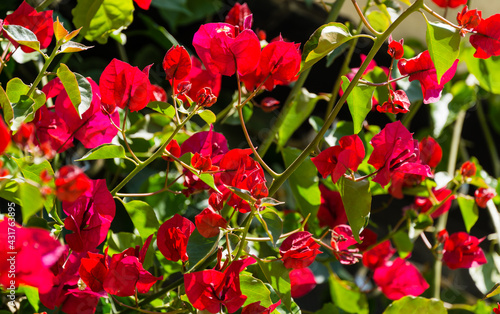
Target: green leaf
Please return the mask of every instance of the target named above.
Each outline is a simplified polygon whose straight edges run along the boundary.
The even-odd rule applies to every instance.
[[[363,84],[356,85],[347,98],[347,101],[351,115],[353,120],[354,130],[354,134],[358,134],[362,129],[363,122],[368,114],[372,108],[372,96],[376,87],[376,86],[367,85]],[[342,88],[344,92],[347,87],[350,83],[347,77],[342,76]]]
[[[300,93],[295,98],[290,105],[290,109],[288,110],[287,114],[283,116],[284,120],[278,131],[278,147],[284,147],[288,140],[292,135],[300,126],[310,115],[314,109],[316,104],[319,99],[324,99],[324,96],[320,96],[313,93],[309,93],[306,88],[302,88]]]
[[[360,243],[359,234],[362,231],[369,221],[372,197],[370,191],[370,185],[368,181],[364,180],[356,182],[348,179],[342,176],[337,183],[337,188],[341,195],[342,201],[345,209],[349,224],[351,226],[354,238]]]
[[[122,146],[113,144],[103,144],[91,150],[81,158],[74,161],[92,160],[105,159],[120,158],[124,158],[126,157],[124,148]]]
[[[339,313],[338,309],[334,304],[330,303],[325,303],[322,308],[314,313],[317,314],[337,314]]]
[[[201,236],[196,228],[189,238],[186,251],[188,255],[189,259],[189,266],[192,268],[203,261],[209,256],[211,252],[215,252],[217,248],[220,237],[205,238],[206,237]]]
[[[492,297],[496,295],[500,294],[500,283],[496,283],[485,295],[484,299]]]
[[[35,311],[36,312],[40,311],[39,310],[39,304],[40,302],[38,289],[34,287],[28,286],[22,286],[18,288],[17,292],[20,293],[24,293],[28,301]]]
[[[127,27],[133,20],[134,5],[132,0],[78,0],[77,5],[72,11],[73,17],[73,22],[76,28],[83,27],[80,33],[89,41],[96,41],[102,44],[106,43],[110,33]]]
[[[274,211],[270,210],[263,213],[262,217],[265,223],[264,227],[267,233],[271,239],[272,244],[273,242],[273,247],[276,247],[276,244],[282,234],[283,230],[283,221]]]
[[[464,60],[470,73],[471,73],[476,77],[479,82],[479,85],[484,89],[492,93],[496,94],[500,94],[500,84],[497,83],[500,82],[500,57],[496,56],[491,57],[487,59],[480,59],[473,56],[475,49],[471,47],[463,49],[461,55],[461,60]]]
[[[391,22],[389,18],[382,12],[378,11],[371,11],[367,16],[368,21],[370,24],[376,31],[383,32],[390,26]]]
[[[169,117],[169,118],[173,118],[175,115],[175,108],[171,105],[169,103],[157,101],[153,101],[148,103],[147,107],[165,115]]]
[[[471,229],[477,221],[479,216],[478,208],[474,199],[473,198],[463,197],[461,197],[461,196],[457,198],[458,204],[461,211],[465,226],[468,233],[469,233]]]
[[[211,111],[207,109],[198,113],[201,118],[209,125],[210,125],[216,122],[216,115]]]
[[[84,51],[94,47],[92,46],[87,46],[77,42],[70,41],[61,45],[59,52],[60,53],[70,53]]]
[[[427,22],[426,40],[431,58],[434,63],[436,70],[438,84],[439,84],[442,76],[453,64],[458,57],[461,37],[459,32],[450,26],[439,22]]]
[[[405,258],[412,252],[413,248],[413,244],[411,241],[407,232],[403,230],[400,230],[393,235],[393,240],[397,249],[399,256],[404,259]]]
[[[243,295],[247,296],[247,300],[245,302],[243,306],[256,302],[260,301],[260,305],[266,307],[266,308],[273,304],[270,296],[271,294],[269,290],[264,283],[260,280],[249,275],[245,274],[241,274],[239,278],[240,278],[240,288]]]
[[[268,283],[270,283],[287,309],[290,311],[292,310],[291,301],[291,287],[289,275],[289,270],[285,268],[282,261],[280,260],[269,262],[265,262],[258,260],[257,261]]]
[[[30,48],[37,51],[40,51],[40,43],[37,38],[35,34],[30,30],[22,26],[18,25],[4,25],[3,30],[7,35],[19,44]]]
[[[4,121],[10,126],[14,117],[14,115],[13,108],[9,99],[5,91],[1,85],[0,88],[0,105],[2,108]]]
[[[307,69],[341,45],[346,42],[356,37],[351,35],[348,28],[343,23],[331,22],[320,27],[314,32],[304,46],[300,72],[302,72]]]
[[[289,176],[290,187],[295,200],[303,217],[310,215],[315,218],[321,201],[321,195],[319,190],[319,186],[317,174],[317,169],[309,157]],[[287,167],[296,159],[301,152],[301,150],[291,147],[282,148],[282,154],[285,165]]]
[[[52,177],[54,176],[54,171],[50,163],[45,159],[41,162],[37,164],[33,164],[22,159],[12,158],[16,163],[21,171],[25,179],[35,182],[42,185],[42,181],[40,175],[42,171],[46,170],[48,175]],[[50,212],[53,206],[55,198],[55,195],[52,194],[47,196],[44,205],[48,212]],[[54,179],[51,179],[51,183],[50,181],[49,184],[53,183]]]
[[[447,312],[442,301],[435,299],[428,299],[421,297],[405,296],[399,300],[395,301],[390,305],[386,309],[382,314],[397,314],[401,313],[410,314],[420,314],[424,313],[443,314],[447,313]]]
[[[44,200],[42,196],[39,188],[32,185],[28,183],[22,183],[19,187],[19,193],[21,201],[21,205],[23,221],[23,224],[26,224],[31,216],[42,209],[44,204]]]
[[[124,204],[124,206],[128,213],[134,225],[143,239],[144,240],[150,235],[156,232],[160,226],[154,210],[151,206],[146,203],[142,201],[135,200]]]
[[[92,99],[92,89],[90,84],[87,79],[79,74],[74,73],[63,63],[61,63],[57,71],[57,75],[64,87],[74,107],[80,118],[82,118],[82,114],[90,108],[90,104]]]
[[[6,120],[13,131],[16,131],[23,122],[28,123],[34,119],[36,111],[45,103],[46,97],[44,93],[38,90],[34,91],[32,98],[28,98],[26,95],[31,87],[24,84],[22,80],[18,78],[13,78],[7,83],[6,94],[12,105],[13,115],[9,121]]]
[[[215,185],[214,179],[212,175],[207,173],[203,173],[201,174],[196,171],[191,171],[193,170],[189,169],[190,171],[206,184],[217,192],[220,193],[220,192]],[[181,156],[180,160],[187,164],[187,165],[191,165],[191,159],[193,154],[191,153],[187,153],[182,156]]]
[[[382,68],[381,68],[377,66],[370,71],[363,76],[365,80],[369,81],[373,83],[379,83],[386,82],[387,80],[387,75]],[[387,86],[377,86],[374,91],[374,96],[376,100],[377,98],[378,103],[382,104],[386,101],[388,100],[388,91]]]
[[[361,293],[358,287],[353,282],[342,280],[336,275],[332,271],[328,271],[330,272],[330,281],[329,279],[330,292],[332,300],[337,307],[348,313],[366,314],[369,313],[368,308],[368,303],[365,294]]]

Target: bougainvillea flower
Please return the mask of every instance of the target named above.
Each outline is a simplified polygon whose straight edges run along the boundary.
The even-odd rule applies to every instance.
[[[152,0],[134,0],[134,1],[141,9],[148,10],[151,4]]]
[[[34,144],[35,134],[35,128],[34,124],[30,123],[22,123],[17,132],[12,137],[12,141],[22,148],[28,148]],[[9,138],[3,138],[1,129],[3,129],[1,125],[2,121],[0,119],[0,138],[2,139],[1,143],[4,144],[5,140],[8,145]],[[0,146],[0,153],[1,155],[2,149]]]
[[[247,297],[241,293],[239,275],[244,268],[256,262],[253,258],[246,258],[246,259],[234,261],[222,272],[213,269],[196,272],[188,273],[184,275],[185,290],[187,296],[193,307],[201,311],[205,310],[211,313],[217,313],[221,312],[224,305],[229,313],[233,313],[242,307]]]
[[[338,225],[347,223],[347,218],[343,203],[339,192],[330,190],[322,184],[320,184],[319,187],[321,195],[321,202],[317,213],[317,217],[319,222],[319,227],[326,227],[333,228]]]
[[[10,130],[8,128],[4,122],[3,119],[0,119],[0,156],[5,151],[11,140]]]
[[[191,84],[190,88],[183,92],[192,99],[196,99],[197,92],[203,88],[207,87],[211,88],[212,94],[218,97],[221,87],[221,75],[218,73],[214,74],[203,67],[201,61],[192,55],[191,60],[192,66],[189,75],[183,80]],[[186,83],[182,82],[177,85],[177,93],[181,93],[183,88],[182,89],[180,85],[184,83],[183,87]],[[178,97],[184,101],[185,99],[183,94]]]
[[[449,7],[450,8],[455,8],[461,5],[463,5],[467,4],[467,0],[432,0],[434,3],[440,7],[445,8]]]
[[[40,293],[40,302],[49,309],[53,309],[58,306],[62,312],[70,314],[94,314],[100,298],[106,296],[106,292],[94,292],[87,287],[80,281],[79,268],[81,264],[81,260],[87,253],[78,253],[66,251],[57,262],[54,266],[50,268],[55,277],[52,288],[46,293]]]
[[[407,295],[418,296],[424,292],[429,286],[429,285],[415,266],[406,260],[397,257],[394,261],[388,261],[382,266],[376,268],[373,276],[374,282],[379,286],[386,297],[392,300],[397,300]]]
[[[241,313],[244,314],[271,314],[280,304],[281,306],[281,299],[276,303],[272,304],[267,308],[263,307],[265,306],[260,305],[261,301],[257,301],[249,304],[244,307],[243,308]],[[293,287],[292,290],[292,297],[294,297],[293,294]]]
[[[42,293],[48,292],[51,288],[54,277],[50,269],[62,255],[66,248],[50,235],[49,231],[38,228],[25,228],[15,224],[14,219],[4,218],[0,223],[0,284],[5,290],[12,285],[12,269],[15,269],[15,281],[14,286],[17,288],[21,284],[36,287]],[[15,236],[15,241],[12,241],[12,236]]]
[[[348,169],[356,172],[365,155],[365,150],[361,140],[357,134],[352,134],[354,135],[345,136],[340,139],[338,145],[328,148],[320,153],[317,157],[310,158],[320,173],[325,178],[331,174],[333,183],[336,183],[345,173]]]
[[[107,274],[103,283],[103,287],[105,291],[111,294],[123,297],[135,295],[136,290],[140,293],[147,293],[150,289],[158,280],[162,280],[164,276],[156,277],[143,268],[143,264],[152,236],[152,235],[148,237],[140,251],[138,247],[134,248],[130,248],[118,254],[113,255],[109,263],[109,269]]]
[[[54,33],[53,28],[53,16],[52,18],[53,11],[49,10],[41,12],[38,12],[26,2],[24,0],[19,7],[11,14],[6,16],[3,22],[4,25],[18,25],[26,28],[32,31],[36,35],[37,39],[40,43],[40,49],[44,49],[49,46]],[[34,50],[25,46],[21,46],[22,50],[26,53],[33,52]],[[10,39],[9,39],[17,48],[18,44]]]
[[[172,218],[164,222],[159,228],[157,236],[157,245],[160,252],[164,255],[166,259],[176,262],[180,260],[184,262],[188,260],[188,256],[186,250],[188,241],[190,236],[196,227],[192,222],[178,214],[175,214]]]
[[[375,232],[368,228],[364,228],[360,234],[359,235],[362,242],[360,243],[356,243],[355,245],[359,250],[359,251],[363,252],[375,245],[377,241],[378,236]]]
[[[401,113],[407,113],[411,104],[407,96],[405,91],[399,90],[394,91],[389,89],[389,100],[385,102],[381,105],[376,106],[377,111],[380,112],[396,114]]]
[[[425,164],[432,168],[436,168],[440,162],[442,158],[442,148],[436,140],[429,136],[428,136],[419,141],[420,159],[424,165]]]
[[[294,233],[286,238],[280,246],[280,255],[285,267],[295,269],[307,267],[313,262],[316,256],[321,252],[319,249],[320,245],[312,238],[312,234],[306,231],[302,231]]]
[[[469,40],[471,44],[476,50],[473,57],[484,59],[486,59],[492,56],[500,56],[500,14],[495,14],[485,19],[481,20],[478,26],[474,28],[474,34],[471,35]]]
[[[374,136],[370,142],[374,149],[368,161],[368,163],[374,166],[378,171],[373,181],[378,183],[383,187],[389,183],[391,179],[391,173],[396,170],[405,173],[410,173],[420,175],[426,177],[432,177],[432,173],[429,166],[421,164],[419,158],[418,142],[414,140],[412,134],[404,127],[400,121],[387,124],[381,132]]]
[[[239,4],[241,3],[235,3],[235,4],[228,13],[225,19],[225,23],[227,23],[236,26],[241,30],[247,29],[251,28],[252,24],[252,14],[247,4],[248,3]]]
[[[191,59],[186,49],[182,46],[173,46],[168,50],[163,59],[162,66],[166,73],[166,80],[173,80],[171,79],[181,80],[185,78],[189,74],[191,70]]]
[[[307,294],[313,290],[316,286],[316,281],[313,272],[309,268],[305,267],[304,268],[292,269],[289,274],[291,287],[291,296],[294,298],[299,298]]]
[[[198,105],[207,108],[211,107],[212,105],[216,103],[217,99],[217,98],[213,93],[210,87],[204,87],[198,91],[195,98]]]
[[[415,204],[419,209],[421,213],[425,213],[431,209],[433,205],[431,198],[421,197],[415,197]],[[449,211],[453,200],[455,199],[455,194],[454,196],[449,197],[447,201],[436,209],[431,215],[432,218],[436,218],[440,216],[444,213]],[[433,187],[432,190],[433,194],[436,201],[440,202],[442,201],[452,194],[451,190],[444,187],[443,188],[436,190]]]
[[[254,70],[258,66],[261,51],[260,47],[260,43],[255,33],[251,29],[239,30],[234,26],[226,23],[209,23],[200,26],[199,30],[194,34],[193,41],[193,45],[198,55],[207,69],[214,74],[219,74],[227,76],[231,76],[236,72],[242,76]]]
[[[210,238],[215,236],[219,234],[219,228],[225,228],[228,222],[220,215],[211,208],[205,208],[201,213],[195,216],[195,221],[196,227],[198,231],[202,236],[206,238]]]
[[[250,204],[235,193],[233,193],[225,186],[233,187],[248,191],[253,198],[258,200],[268,196],[268,190],[265,184],[266,181],[263,170],[259,163],[254,160],[250,157],[252,153],[251,149],[233,149],[225,154],[219,165],[221,171],[215,175],[216,184],[218,184],[219,190],[223,193],[224,199],[228,199],[227,204],[243,213],[251,211]]]
[[[479,246],[480,242],[485,238],[479,239],[464,232],[456,232],[458,233],[451,234],[445,242],[443,249],[443,261],[450,269],[465,268],[477,267],[488,262],[487,261],[484,252]]]
[[[99,292],[104,290],[103,283],[108,273],[109,261],[105,255],[91,252],[87,252],[88,256],[89,257],[81,259],[81,264],[79,268],[79,274],[82,280],[86,285],[90,289],[95,292]]]
[[[466,33],[471,31],[475,29],[479,24],[482,20],[482,12],[475,9],[473,10],[468,10],[468,6],[464,6],[464,7],[461,12],[460,11],[457,15],[457,20],[458,24],[463,28],[460,31],[461,36],[465,36]]]
[[[487,206],[487,202],[496,196],[496,193],[495,189],[491,188],[487,188],[479,187],[475,192],[475,200],[477,205],[482,208],[486,208]]]
[[[334,255],[340,263],[346,265],[350,265],[354,264],[358,262],[361,256],[359,253],[359,249],[354,246],[358,243],[354,238],[351,227],[348,225],[338,225],[332,229],[331,236],[331,246],[333,250]]]
[[[152,84],[151,87],[150,101],[154,101],[167,102],[167,95],[165,91],[161,86],[154,84]]]
[[[437,76],[435,67],[428,50],[426,50],[415,57],[410,59],[400,59],[398,63],[398,69],[402,75],[409,75],[409,80],[411,81],[418,80],[421,85],[423,96],[423,102],[427,104],[435,102],[439,100],[445,84],[451,80],[455,74],[458,62],[458,58],[453,64],[442,76],[439,85],[437,82]]]
[[[385,265],[386,262],[393,256],[396,251],[392,246],[390,240],[385,240],[372,248],[368,250],[363,253],[363,260],[362,258],[363,265],[372,270],[374,270],[379,267]]]
[[[273,111],[279,108],[279,106],[280,102],[276,99],[272,97],[265,97],[260,103],[260,107],[264,112],[268,113]]]
[[[92,187],[92,182],[85,174],[81,169],[73,165],[62,166],[56,173],[55,178],[56,196],[62,201],[70,202],[74,202],[82,195]]]
[[[461,175],[464,177],[469,178],[475,176],[476,172],[476,167],[474,163],[470,161],[466,161],[461,167]]]
[[[403,44],[404,40],[403,38],[398,41],[394,41],[391,34],[388,39],[388,53],[391,57],[395,59],[399,59],[403,57],[404,53],[404,51]]]
[[[149,71],[152,65],[146,66],[141,72],[138,67],[134,67],[127,63],[114,58],[104,70],[101,75],[99,83],[102,99],[102,103],[117,106],[123,109],[126,107],[132,112],[141,110],[147,105],[150,99],[151,89],[151,84],[149,80]]]
[[[181,149],[177,141],[178,140],[172,139],[169,144],[165,147],[165,151],[167,152],[174,157],[179,158],[181,155]],[[174,160],[170,157],[166,156],[162,156],[163,159],[167,161],[172,161]]]
[[[445,229],[442,230],[437,233],[437,234],[436,238],[439,243],[443,243],[448,240],[449,236],[449,234],[447,230]]]
[[[73,202],[63,202],[63,210],[68,217],[65,220],[65,228],[75,233],[65,235],[66,241],[72,250],[76,252],[84,252],[94,249],[105,240],[112,221],[115,217],[116,207],[112,196],[107,188],[105,179],[91,180],[91,188]]]
[[[43,91],[47,91],[47,97],[51,97],[54,93],[58,93],[55,103],[55,112],[65,123],[72,136],[78,140],[87,148],[91,149],[103,144],[111,142],[118,132],[117,128],[111,125],[110,120],[111,118],[115,125],[120,125],[120,118],[118,112],[111,113],[109,116],[101,111],[101,96],[99,92],[99,87],[92,79],[87,78],[91,86],[92,92],[92,100],[89,109],[82,114],[81,119],[58,78],[56,78],[43,87]]]

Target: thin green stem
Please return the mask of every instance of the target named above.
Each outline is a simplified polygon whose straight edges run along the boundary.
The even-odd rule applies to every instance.
[[[421,8],[423,4],[423,0],[417,0],[405,11],[401,14],[387,30],[375,40],[374,44],[360,68],[352,80],[326,120],[323,126],[316,136],[311,142],[296,159],[282,174],[278,176],[270,187],[269,195],[271,198],[292,173],[296,170],[315,148],[322,139],[345,102],[348,96],[358,82],[369,63],[373,59],[375,55],[382,46],[388,37],[400,23],[404,20],[411,14]]]
[[[122,125],[121,132],[123,139],[124,142],[127,148],[127,149],[137,164],[141,164],[142,162],[135,154],[131,148],[128,142],[125,132],[126,121],[129,111],[128,106],[125,110],[125,113]]]
[[[238,245],[238,250],[235,256],[234,260],[238,260],[238,259],[241,255],[243,251],[245,246],[246,246],[247,240],[246,238],[252,221],[254,216],[254,209],[252,205],[252,211],[251,211],[246,219],[246,221],[243,233],[242,234],[239,246]]]
[[[496,146],[486,119],[481,101],[477,101],[477,114],[480,124],[482,130],[489,150],[491,159],[492,159],[493,169],[495,177],[500,177],[500,157],[496,148]]]
[[[417,101],[416,103],[412,105],[411,110],[407,113],[406,113],[402,119],[402,123],[408,130],[410,127],[410,125],[411,121],[422,105],[423,102],[420,100],[421,101]]]
[[[455,170],[460,140],[466,111],[463,110],[458,113],[454,126],[452,139],[450,147],[450,153],[448,161],[448,174],[452,176]],[[438,253],[437,259],[434,263],[433,293],[433,297],[440,299],[440,292],[442,269],[442,253]],[[436,237],[438,232],[446,228],[447,221],[448,217],[448,211],[440,216],[436,226]]]
[[[36,11],[39,12],[40,12],[46,9],[54,0],[45,0],[36,7]]]
[[[46,59],[41,71],[38,74],[33,83],[26,96],[29,97],[33,94],[36,89],[36,88],[44,76],[47,69],[56,56],[58,50],[60,46],[59,42],[54,48],[50,56]]]
[[[10,40],[7,44],[5,49],[2,54],[0,62],[1,62],[0,67],[0,72],[1,74],[6,64],[6,62],[5,58],[6,58],[9,51],[10,45],[11,45]]]
[[[361,20],[367,29],[371,32],[377,36],[380,36],[382,33],[379,32],[374,29],[366,19],[364,15],[364,12],[362,12],[356,0],[352,0],[352,2]],[[367,6],[368,8],[368,3]]]
[[[444,23],[449,25],[452,26],[452,27],[460,30],[462,28],[459,26],[454,24],[431,9],[427,5],[423,4],[422,8],[429,13]]]
[[[310,68],[300,74],[299,79],[295,82],[291,91],[286,100],[278,117],[276,121],[273,125],[271,129],[266,138],[260,146],[258,152],[263,158],[274,140],[276,135],[285,119],[291,107],[293,101],[301,90],[309,74],[311,69]],[[337,0],[332,6],[327,19],[325,23],[336,21],[338,17],[345,0]]]
[[[156,152],[147,159],[137,166],[110,192],[114,196],[118,192],[138,173],[157,158],[161,156],[166,147],[175,136],[190,119],[196,114],[196,110],[193,110],[176,128],[167,140],[163,143],[161,147],[158,148]]]

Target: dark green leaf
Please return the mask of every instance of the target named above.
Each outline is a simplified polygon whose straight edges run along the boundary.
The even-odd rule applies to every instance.
[[[291,287],[289,275],[289,270],[285,268],[282,261],[280,260],[269,262],[264,262],[257,260],[258,263],[268,283],[270,283],[273,288],[280,298],[287,309],[291,311]]]
[[[381,83],[387,81],[387,75],[382,68],[376,66],[369,72],[363,76],[364,79],[370,82],[375,83]],[[384,102],[388,100],[388,91],[387,86],[377,86],[374,91],[374,96],[377,100],[379,104],[383,104]]]
[[[156,232],[160,225],[157,218],[155,213],[152,207],[146,203],[142,201],[135,200],[124,204],[124,206],[128,213],[134,225],[143,239],[144,240],[150,235]]]
[[[492,297],[496,295],[500,294],[500,283],[496,283],[485,295],[484,299]]]
[[[186,251],[188,255],[189,259],[189,266],[192,268],[199,263],[203,261],[212,253],[217,249],[218,244],[220,237],[206,238],[200,235],[196,228],[189,238],[187,247]]]
[[[295,200],[303,217],[307,217],[309,214],[313,218],[315,218],[321,201],[321,194],[320,194],[316,167],[308,157],[291,175],[289,178],[290,186]],[[285,165],[287,167],[297,158],[301,151],[295,148],[287,147],[282,150],[282,154]]]
[[[346,177],[341,177],[337,184],[337,188],[341,195],[343,204],[345,209],[349,224],[352,229],[353,235],[358,242],[361,242],[359,238],[359,234],[367,224],[369,220],[371,207],[371,202],[372,198],[369,187],[370,185],[368,181],[364,180],[356,182],[345,178]]]
[[[459,31],[445,24],[437,22],[427,22],[426,42],[427,42],[429,53],[436,69],[437,79],[438,85],[442,76],[453,64],[458,57],[461,37]]]
[[[315,314],[337,314],[339,313],[338,309],[334,304],[330,303],[327,303],[323,305],[323,306],[320,310],[315,312]]]
[[[282,234],[283,230],[283,221],[274,211],[270,210],[262,214],[262,217],[265,223],[264,227],[272,242],[274,247],[276,247],[276,244]]]
[[[74,161],[92,160],[105,159],[120,158],[124,158],[126,157],[124,148],[122,146],[113,144],[103,144],[91,150],[81,158]]]
[[[337,307],[348,313],[364,314],[368,312],[368,303],[366,299],[366,295],[360,292],[359,288],[352,282],[339,279],[333,272],[330,272],[330,278],[329,282],[330,288],[330,292],[332,300]]]
[[[12,106],[10,101],[5,91],[1,85],[0,88],[0,105],[2,108],[4,121],[10,126],[14,117],[14,114]]]
[[[36,112],[45,102],[46,98],[44,93],[38,90],[37,89],[33,94],[31,99],[26,96],[30,88],[26,85],[18,78],[13,78],[7,83],[6,92],[8,98],[12,105],[13,111],[13,119],[10,124],[11,130],[16,131],[23,122],[27,123],[33,120]]]
[[[351,115],[353,120],[354,130],[354,134],[357,134],[361,131],[363,123],[367,115],[372,109],[372,96],[376,86],[367,85],[361,84],[356,85],[347,98],[347,101]],[[350,83],[347,77],[343,76],[342,79],[342,89],[345,90]]]
[[[320,27],[314,32],[304,46],[303,53],[302,52],[301,72],[310,67],[342,44],[357,36],[351,35],[347,27],[343,24],[335,22],[331,22]]]
[[[463,197],[458,197],[457,199],[459,207],[461,211],[465,226],[468,233],[469,233],[471,229],[477,221],[479,216],[478,208],[474,199],[473,198]]]
[[[387,308],[384,312],[384,314],[398,314],[402,313],[409,314],[420,314],[424,313],[443,314],[447,313],[442,301],[435,299],[428,299],[421,297],[405,296],[399,300],[395,301],[390,305]]]
[[[3,30],[7,35],[19,44],[30,48],[37,51],[40,51],[40,43],[37,38],[35,34],[30,30],[22,26],[18,25],[4,25]]]
[[[324,99],[324,96],[320,96],[313,93],[309,93],[305,88],[302,88],[300,93],[295,97],[290,106],[291,106],[287,113],[283,118],[284,120],[278,131],[278,147],[284,147],[288,140],[293,134],[300,126],[310,115],[314,109],[316,104],[320,99]]]

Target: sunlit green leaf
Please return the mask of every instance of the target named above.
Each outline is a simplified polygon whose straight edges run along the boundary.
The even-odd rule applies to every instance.
[[[422,297],[406,296],[399,300],[395,301],[390,305],[386,309],[382,314],[398,314],[402,313],[409,314],[420,314],[424,313],[443,314],[447,313],[447,312],[442,301],[435,299],[427,299]]]
[[[284,266],[282,261],[280,260],[269,262],[265,262],[257,260],[259,266],[263,273],[265,277],[267,282],[271,284],[271,285],[282,301],[286,308],[291,311],[291,287],[289,275],[289,270]]]
[[[335,274],[332,272],[330,272],[330,281],[329,279],[330,292],[332,300],[337,307],[348,313],[367,314],[368,312],[368,303],[365,294],[360,292],[359,288],[353,282],[342,280]]]
[[[478,220],[479,216],[478,208],[474,199],[473,198],[463,197],[458,197],[457,199],[460,210],[462,214],[463,219],[467,232],[470,232],[470,230]]]
[[[356,85],[347,98],[348,106],[353,120],[354,130],[354,134],[357,134],[361,131],[363,123],[367,115],[372,109],[372,96],[376,86],[367,85],[363,84]],[[349,84],[349,81],[347,77],[343,76],[342,79],[342,89],[345,90]]]
[[[156,232],[160,225],[157,218],[155,213],[152,207],[146,203],[142,201],[135,200],[124,204],[124,206],[128,213],[131,219],[139,233],[144,240],[150,235]]]
[[[256,302],[260,301],[260,305],[265,307],[269,307],[272,303],[270,296],[270,291],[262,281],[249,275],[241,274],[239,278],[240,278],[240,288],[243,295],[247,296],[247,300],[245,302],[243,306]]]
[[[427,22],[427,28],[426,39],[430,56],[436,68],[437,79],[438,85],[442,76],[453,64],[458,57],[461,37],[459,31],[446,24],[435,22]]]
[[[12,39],[19,44],[30,48],[37,51],[40,51],[40,43],[37,38],[35,34],[30,30],[22,26],[18,25],[3,25],[3,31]]]
[[[479,85],[486,90],[492,93],[496,94],[500,94],[500,84],[497,83],[500,82],[500,56],[493,56],[487,59],[480,59],[473,56],[475,49],[471,47],[463,49],[460,55],[460,59],[465,61],[469,72],[475,76],[479,82]]]
[[[91,150],[81,158],[74,161],[93,160],[104,159],[121,158],[126,158],[125,151],[123,146],[112,144],[103,144]]]

